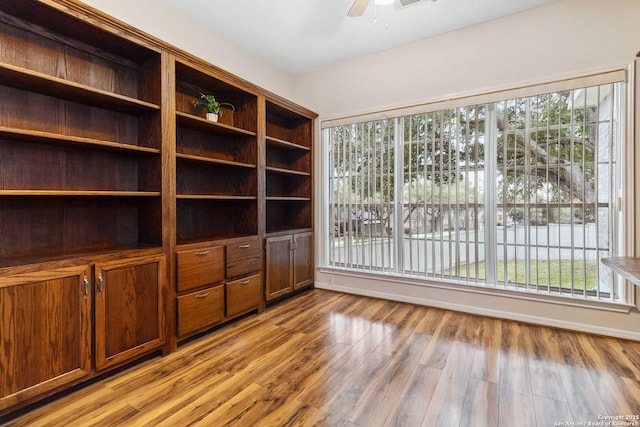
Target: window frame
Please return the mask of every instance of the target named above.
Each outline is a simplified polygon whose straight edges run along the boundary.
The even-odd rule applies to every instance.
[[[326,138],[328,129],[337,126],[375,120],[390,119],[418,113],[422,114],[441,110],[445,108],[454,108],[475,105],[482,103],[491,105],[497,102],[517,97],[533,96],[543,93],[581,88],[619,82],[625,83],[624,96],[623,117],[620,117],[621,124],[623,149],[626,153],[623,160],[622,192],[619,200],[625,202],[619,212],[621,225],[626,231],[621,251],[628,254],[632,253],[636,243],[633,216],[634,197],[633,184],[634,174],[633,161],[634,157],[633,134],[634,129],[633,124],[634,75],[635,71],[634,64],[581,76],[522,86],[484,93],[453,97],[443,100],[436,100],[421,104],[358,115],[324,120],[320,122],[323,142]],[[629,307],[635,306],[635,287],[627,281],[623,281],[621,286],[623,297],[617,300],[586,300],[585,304],[589,306],[601,304],[605,306],[615,305]],[[325,190],[318,193],[322,196],[321,205],[325,213],[329,211],[329,189],[327,184],[329,173],[328,149],[325,144],[320,144],[322,166],[321,188]],[[323,244],[320,260],[320,267],[329,269],[340,268],[329,264],[329,246],[326,232],[320,240]],[[369,269],[364,273],[382,274],[386,277],[395,275],[401,280],[408,279],[399,272],[376,272]],[[330,216],[325,214],[320,229],[330,231],[332,226]],[[492,256],[489,248],[496,250],[491,238],[485,241],[488,259]],[[473,291],[494,293],[491,287],[483,285]],[[457,286],[461,284],[469,287],[468,283],[451,280],[443,285]],[[549,295],[543,295],[539,293],[527,293],[527,297],[541,297],[546,300]],[[416,283],[434,285],[430,279],[424,280],[417,279]],[[485,207],[495,206],[494,200],[484,200]],[[551,300],[563,295],[551,294]],[[495,277],[487,277],[487,281],[495,281]],[[486,162],[496,161],[489,156]],[[362,270],[353,270],[354,273],[362,273]],[[400,267],[402,260],[396,259]],[[507,288],[499,291],[506,290],[508,294],[511,289]],[[565,302],[573,306],[575,302]],[[395,270],[403,270],[397,266]],[[400,211],[397,205],[395,211]],[[442,286],[442,282],[435,284]]]

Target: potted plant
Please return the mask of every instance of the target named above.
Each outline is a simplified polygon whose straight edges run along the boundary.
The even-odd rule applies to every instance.
[[[207,120],[217,122],[219,116],[222,116],[223,112],[222,107],[225,106],[230,107],[233,111],[235,108],[232,104],[224,102],[218,102],[213,95],[201,93],[199,98],[194,102],[195,107],[207,110],[206,116]]]

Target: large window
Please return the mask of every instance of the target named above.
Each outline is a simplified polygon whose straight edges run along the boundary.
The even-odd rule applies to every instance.
[[[617,203],[621,188],[622,151],[623,83],[608,83],[601,85],[426,112],[325,128],[323,135],[329,151],[329,218],[327,244],[328,264],[335,267],[382,272],[487,287],[615,301],[621,298],[614,276],[599,264],[600,258],[618,254],[622,229]]]

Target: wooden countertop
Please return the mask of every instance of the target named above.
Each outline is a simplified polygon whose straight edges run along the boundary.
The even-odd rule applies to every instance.
[[[609,257],[600,259],[603,264],[609,267],[615,272],[623,276],[633,282],[636,286],[640,286],[640,258],[634,257],[623,256],[621,257]]]

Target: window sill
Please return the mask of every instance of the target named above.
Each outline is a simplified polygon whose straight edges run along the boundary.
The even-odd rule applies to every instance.
[[[454,281],[437,281],[382,272],[366,272],[335,267],[318,267],[318,272],[325,274],[354,278],[378,280],[405,285],[448,290],[460,292],[470,293],[546,303],[571,307],[584,308],[603,311],[627,314],[636,306],[625,302],[618,302],[604,301],[589,297],[572,297],[559,294],[548,294],[534,293],[530,291],[515,289],[501,288]]]

